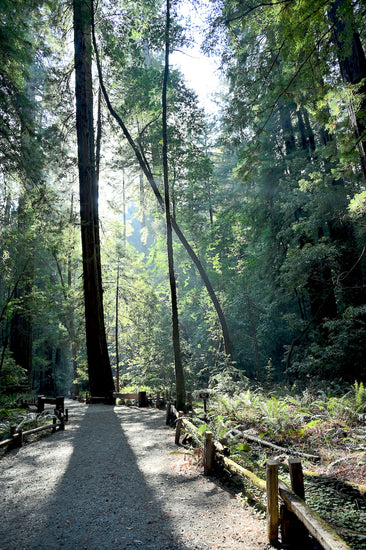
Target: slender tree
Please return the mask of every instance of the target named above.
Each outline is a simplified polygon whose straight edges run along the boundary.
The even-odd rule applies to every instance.
[[[167,0],[166,5],[165,47],[165,63],[162,92],[162,125],[163,147],[163,173],[167,241],[167,249],[171,298],[172,318],[172,334],[174,354],[176,385],[176,397],[178,410],[184,410],[185,406],[185,381],[181,353],[179,327],[179,322],[177,296],[177,289],[174,266],[173,239],[170,200],[168,161],[168,141],[167,118],[167,93],[169,73],[170,26],[170,0]]]

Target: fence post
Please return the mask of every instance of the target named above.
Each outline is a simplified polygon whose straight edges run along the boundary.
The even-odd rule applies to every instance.
[[[192,393],[188,392],[190,393],[187,393],[187,397],[188,407],[191,412],[193,409],[192,397]]]
[[[266,482],[267,504],[267,536],[269,544],[276,544],[278,540],[279,511],[278,510],[278,463],[273,460],[268,460],[266,468]]]
[[[175,444],[179,446],[179,442],[181,431],[183,419],[183,415],[184,415],[183,411],[179,411],[179,417],[177,420],[176,429],[175,440]]]
[[[44,411],[44,400],[43,396],[38,396],[37,403],[37,412],[40,413]]]
[[[291,483],[291,487],[294,493],[302,499],[305,500],[304,480],[303,475],[301,460],[297,458],[289,458],[288,463],[289,463],[289,467]]]
[[[213,471],[214,463],[214,449],[213,434],[209,431],[205,431],[204,454],[204,475],[211,475]]]
[[[167,402],[166,417],[166,425],[168,425],[170,424],[171,412],[171,401]]]
[[[285,544],[294,545],[298,548],[307,547],[308,535],[308,531],[292,512],[289,511],[285,505],[284,505],[281,511],[281,520],[282,542]],[[297,458],[290,458],[288,461],[292,491],[303,500],[305,500],[305,496],[304,481],[301,460]]]
[[[23,431],[24,430],[20,429],[18,431],[18,443],[19,447],[22,447],[23,445]]]
[[[139,391],[138,394],[138,407],[146,407],[147,405],[147,396],[146,391]]]
[[[64,412],[64,397],[62,396],[57,396],[55,400],[56,402],[56,409],[58,409],[60,411]]]

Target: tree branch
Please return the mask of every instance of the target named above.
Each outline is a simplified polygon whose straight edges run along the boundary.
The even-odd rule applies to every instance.
[[[94,14],[92,14],[92,23],[91,25],[93,46],[94,48],[100,86],[107,106],[110,112],[121,128],[124,135],[134,152],[138,162],[141,168],[152,188],[156,198],[163,212],[165,212],[165,207],[164,200],[155,181],[154,177],[144,156],[121,118],[114,109],[109,98],[104,82],[101,69],[100,58],[95,35]],[[232,359],[231,343],[225,317],[214,290],[203,266],[190,244],[188,242],[174,218],[171,218],[172,227],[195,265],[200,274],[217,313],[222,329],[225,345],[225,351],[227,356]]]

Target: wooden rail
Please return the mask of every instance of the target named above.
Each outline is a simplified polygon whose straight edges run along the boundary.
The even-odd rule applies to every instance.
[[[288,511],[292,512],[301,522],[315,539],[320,543],[325,550],[350,550],[350,548],[336,532],[314,511],[283,482],[279,480],[279,494],[282,499],[283,500]]]
[[[37,401],[37,412],[40,413],[44,411],[45,409],[45,404],[48,404],[55,405],[55,409],[59,411],[64,412],[64,398],[63,396],[59,396],[55,398],[48,397],[42,396],[44,395],[39,395]]]
[[[120,392],[115,392],[112,394],[114,399],[119,398],[119,399],[134,400],[137,402],[139,407],[145,407],[152,406],[158,408],[165,407],[165,400],[163,395],[162,397],[159,391],[155,394],[149,394],[148,396],[146,391],[139,391],[137,392],[129,392],[131,393],[125,392],[126,393]]]
[[[22,446],[24,441],[24,437],[38,433],[46,430],[51,429],[53,434],[58,426],[59,430],[65,430],[65,423],[66,419],[64,414],[60,413],[56,414],[56,409],[55,411],[55,415],[52,419],[52,423],[48,423],[44,425],[28,430],[24,430],[20,429],[17,432],[14,427],[11,430],[11,437],[7,439],[0,442],[0,447],[7,446],[11,444],[15,444],[20,447]]]
[[[182,428],[186,429],[204,449],[204,475],[212,475],[219,465],[232,473],[246,479],[256,487],[267,494],[267,540],[275,546],[278,542],[278,531],[281,526],[282,543],[296,548],[300,540],[304,540],[310,533],[322,546],[324,550],[351,550],[348,544],[314,511],[305,503],[305,499],[302,468],[300,459],[296,458],[289,459],[289,466],[291,482],[291,488],[278,478],[278,463],[274,461],[268,461],[266,467],[266,480],[260,478],[250,471],[244,468],[225,455],[228,451],[221,443],[214,441],[212,432],[206,431],[204,441],[194,425],[184,416],[183,412],[178,412],[172,404],[168,402],[167,407],[166,423],[170,424],[172,416],[176,421],[175,443],[179,444]]]
[[[146,407],[148,406],[148,402],[147,393],[144,391],[137,391],[139,392],[132,393],[128,393],[114,392],[113,394],[113,398],[125,399],[132,400],[136,400],[138,404],[138,407]]]

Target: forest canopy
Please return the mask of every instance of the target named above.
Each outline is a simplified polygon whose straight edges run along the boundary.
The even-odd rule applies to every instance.
[[[131,386],[175,391],[184,402],[184,392],[238,379],[264,384],[306,385],[320,380],[343,382],[365,381],[366,311],[365,249],[366,223],[366,106],[365,1],[338,0],[283,0],[264,3],[250,0],[116,0],[57,2],[51,0],[2,0],[0,10],[0,393],[31,390],[44,394],[69,394],[87,390],[96,395],[110,395],[115,388]],[[188,52],[198,42],[205,56],[219,58],[222,87],[213,91],[216,107],[208,112],[171,57],[175,51]]]

